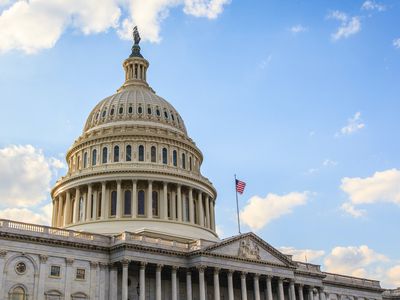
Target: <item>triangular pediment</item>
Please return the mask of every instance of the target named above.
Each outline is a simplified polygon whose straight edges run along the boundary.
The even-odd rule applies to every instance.
[[[294,263],[286,256],[253,233],[247,233],[223,240],[221,242],[206,248],[203,251],[211,254],[226,256],[230,256],[230,257],[267,263],[277,265],[288,266]]]

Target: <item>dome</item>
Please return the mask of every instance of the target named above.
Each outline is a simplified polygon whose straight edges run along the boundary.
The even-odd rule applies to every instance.
[[[94,129],[117,125],[125,125],[144,124],[156,127],[167,128],[187,135],[186,129],[182,118],[172,105],[162,98],[155,94],[151,88],[139,85],[134,85],[123,89],[113,95],[106,98],[98,103],[89,115],[84,128],[84,133],[88,132]]]

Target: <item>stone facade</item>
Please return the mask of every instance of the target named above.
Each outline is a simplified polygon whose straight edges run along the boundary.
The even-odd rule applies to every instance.
[[[221,241],[216,234],[214,209],[217,194],[211,182],[201,174],[202,153],[188,135],[183,121],[173,106],[157,95],[146,81],[146,73],[150,63],[141,56],[139,45],[134,45],[132,55],[124,61],[125,82],[116,94],[101,101],[89,115],[82,134],[67,152],[68,173],[56,183],[50,194],[53,200],[52,228],[0,219],[0,299],[31,300],[89,299],[94,300],[235,300],[381,300],[383,291],[377,281],[321,272],[320,266],[298,262],[283,254],[253,233],[242,234]],[[384,299],[395,300],[395,293],[386,293]]]

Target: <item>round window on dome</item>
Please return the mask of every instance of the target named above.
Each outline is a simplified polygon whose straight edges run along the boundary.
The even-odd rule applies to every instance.
[[[152,110],[151,107],[148,107],[147,110],[147,114],[150,115],[152,114]]]
[[[123,114],[123,107],[120,107],[119,110],[119,114]]]
[[[143,110],[141,106],[139,106],[138,109],[138,114],[142,114]]]
[[[22,273],[23,275],[26,271],[26,264],[23,262],[18,262],[15,267],[16,272],[21,275]]]
[[[131,105],[128,109],[128,113],[131,114],[133,113],[133,109]]]
[[[161,114],[160,110],[157,108],[156,112],[157,116],[160,116]]]

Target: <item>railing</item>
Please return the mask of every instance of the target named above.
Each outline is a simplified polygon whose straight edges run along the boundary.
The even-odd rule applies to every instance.
[[[190,248],[189,243],[185,243],[172,240],[151,237],[139,234],[129,233],[130,232],[125,232],[115,236],[115,241],[135,242],[139,244],[145,244],[150,246],[153,245],[159,247],[171,249],[187,251],[191,249]]]
[[[296,262],[298,266],[301,271],[316,272],[320,273],[321,272],[320,265],[310,264],[311,263]]]
[[[330,281],[332,281],[354,285],[367,286],[369,287],[380,288],[380,282],[376,280],[367,279],[344,275],[335,274],[331,273],[323,273],[327,275],[325,279],[325,280]]]

